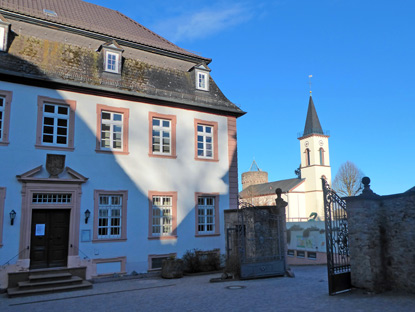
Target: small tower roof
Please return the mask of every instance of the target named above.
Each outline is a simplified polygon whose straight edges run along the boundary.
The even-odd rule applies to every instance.
[[[250,167],[249,171],[261,171],[261,170],[257,164],[255,160],[254,159]]]
[[[324,134],[313,102],[312,96],[310,95],[308,108],[305,126],[303,136],[311,134]]]

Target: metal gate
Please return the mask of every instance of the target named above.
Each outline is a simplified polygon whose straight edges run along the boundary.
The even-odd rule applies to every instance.
[[[263,277],[284,275],[285,271],[284,222],[284,215],[280,215],[276,207],[251,207],[242,208],[238,210],[238,225],[236,231],[238,242],[238,252],[240,264],[240,278],[245,279]]]
[[[327,265],[328,269],[328,278],[329,294],[333,295],[347,291],[351,289],[350,257],[349,252],[348,227],[346,204],[346,202],[339,197],[330,187],[325,179],[322,177],[322,185],[324,197],[325,226],[326,232]]]

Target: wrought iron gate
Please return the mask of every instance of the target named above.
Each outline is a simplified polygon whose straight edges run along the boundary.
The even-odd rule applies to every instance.
[[[326,239],[328,278],[329,294],[333,295],[350,290],[351,286],[350,259],[349,251],[348,226],[346,204],[330,187],[325,179],[322,177],[322,185],[324,196],[324,205],[325,219]]]
[[[284,222],[284,215],[279,214],[276,207],[251,207],[242,208],[238,210],[238,226],[236,230],[238,242],[238,250],[240,265],[240,278],[245,279],[272,276],[284,275],[285,271]]]

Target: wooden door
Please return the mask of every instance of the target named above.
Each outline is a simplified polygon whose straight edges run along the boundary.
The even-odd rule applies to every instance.
[[[62,267],[67,265],[68,248],[69,228],[70,210],[62,210],[42,209],[40,210],[33,210],[32,215],[31,238],[30,261],[30,268],[34,269],[56,267]]]

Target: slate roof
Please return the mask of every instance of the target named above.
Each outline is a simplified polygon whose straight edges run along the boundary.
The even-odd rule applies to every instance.
[[[12,38],[7,53],[0,53],[0,79],[20,83],[33,83],[40,80],[44,86],[52,88],[66,88],[72,90],[86,88],[88,93],[115,93],[126,98],[135,97],[145,98],[151,101],[162,101],[167,105],[172,105],[186,108],[192,106],[238,116],[245,114],[240,108],[227,99],[210,76],[208,92],[195,89],[195,77],[194,66],[201,64],[206,65],[210,60],[192,54],[166,40],[118,12],[79,0],[0,0],[0,14],[4,14],[11,24]],[[98,51],[100,46],[113,38],[124,49],[121,75],[104,72],[102,54]],[[121,40],[117,41],[117,36],[142,44],[148,44],[170,52],[163,53],[130,45]],[[100,32],[106,36],[89,36],[72,28],[64,31],[60,28],[63,24],[86,29],[90,31]],[[26,17],[30,15],[42,19],[42,23],[33,23]],[[57,17],[46,15],[42,9],[51,10],[57,12]],[[21,18],[10,11],[23,13]],[[188,57],[175,57],[181,53]]]
[[[415,192],[415,186],[410,189],[406,191],[406,193],[411,192]]]
[[[153,32],[120,12],[80,0],[0,0],[0,8],[12,12],[18,13],[48,21],[98,33],[107,35],[115,39],[119,38],[134,42],[181,54],[200,58],[210,63],[210,59],[203,58],[181,48]],[[45,14],[44,9],[56,12],[57,16],[49,14]]]
[[[308,108],[305,126],[304,129],[303,136],[309,135],[312,134],[323,134],[324,136],[324,133],[319,120],[313,101],[312,96],[310,95]]]
[[[295,178],[289,179],[260,184],[252,185],[241,191],[238,195],[242,198],[246,198],[259,196],[274,195],[277,188],[281,188],[282,192],[288,192],[293,188],[297,186],[306,179],[302,179]]]

